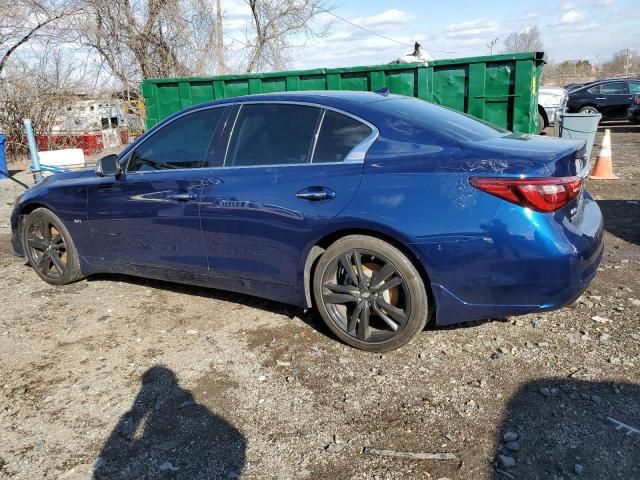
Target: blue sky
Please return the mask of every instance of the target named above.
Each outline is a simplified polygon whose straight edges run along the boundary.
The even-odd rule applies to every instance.
[[[508,33],[536,26],[541,30],[546,54],[553,61],[585,58],[593,62],[604,61],[614,52],[627,47],[640,51],[640,0],[579,0],[539,1],[501,0],[487,1],[431,0],[393,2],[377,0],[337,0],[334,12],[354,23],[407,44],[419,40],[434,59],[490,54],[486,44],[495,37],[499,39],[497,50]],[[309,68],[386,63],[412,50],[408,47],[377,37],[325,14],[326,19],[333,20],[329,33],[323,38],[307,41],[305,45],[290,52],[291,68]],[[223,8],[227,14],[225,22],[227,33],[243,34],[242,26],[246,19],[241,6],[228,0],[223,0]]]

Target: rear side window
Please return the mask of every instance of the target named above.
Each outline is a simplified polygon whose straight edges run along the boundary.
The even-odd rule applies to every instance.
[[[134,151],[126,171],[132,172],[173,169],[198,168],[202,166],[206,156],[214,154],[209,149],[213,135],[225,109],[221,108],[212,108],[187,114],[167,124],[155,132]]]
[[[244,104],[240,110],[229,146],[225,166],[256,166],[301,164],[310,162],[311,149],[321,112],[319,108],[307,106],[287,104]]]
[[[371,128],[364,124],[348,116],[329,110],[327,110],[323,119],[314,154],[313,163],[342,162],[352,150],[372,133]]]
[[[622,82],[611,82],[613,83],[608,83],[600,85],[600,94],[626,94],[626,85]]]
[[[426,130],[432,137],[439,136],[459,141],[479,141],[504,136],[510,132],[497,126],[463,113],[415,98],[395,98],[370,104],[372,108],[376,108],[385,115],[388,127],[409,136],[418,135],[423,135]]]
[[[640,82],[629,82],[628,87],[629,85],[629,90],[631,94],[640,94]]]

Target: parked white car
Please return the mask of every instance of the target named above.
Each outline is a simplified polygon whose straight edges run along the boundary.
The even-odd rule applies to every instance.
[[[538,118],[539,129],[540,131],[544,128],[555,124],[556,117],[556,113],[561,113],[565,111],[568,99],[568,92],[564,87],[548,86],[540,86],[538,94],[538,104],[543,107],[544,113],[539,109]]]

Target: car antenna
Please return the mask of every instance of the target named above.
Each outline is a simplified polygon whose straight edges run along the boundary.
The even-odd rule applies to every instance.
[[[390,92],[389,88],[386,86],[383,87],[375,90],[374,93],[384,96],[388,96]]]

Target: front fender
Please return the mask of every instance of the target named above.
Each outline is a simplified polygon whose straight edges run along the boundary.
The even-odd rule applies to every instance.
[[[12,243],[14,253],[20,256],[24,255],[21,242],[21,220],[23,216],[38,208],[46,208],[56,215],[63,223],[71,235],[80,255],[84,249],[83,245],[88,239],[88,230],[86,210],[87,204],[87,187],[79,181],[56,182],[54,179],[27,190],[14,207],[11,215]]]

